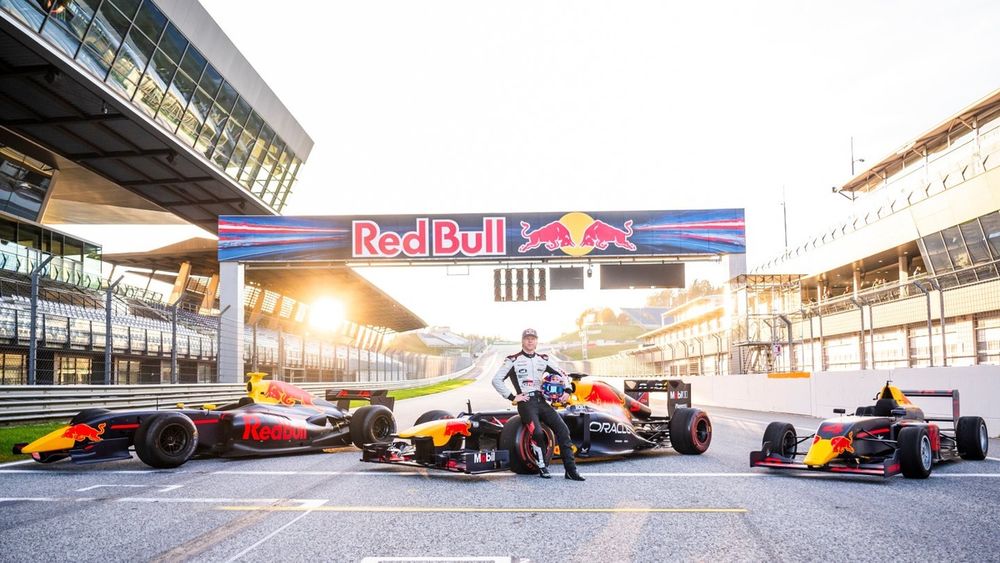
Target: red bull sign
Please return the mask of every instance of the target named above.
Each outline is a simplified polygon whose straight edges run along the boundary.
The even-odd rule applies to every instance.
[[[302,217],[276,216],[221,216],[219,222],[219,261],[362,261],[397,260],[416,261],[490,259],[507,261],[521,259],[654,257],[667,256],[745,254],[745,225],[743,209],[715,209],[710,210],[493,214],[421,215]]]

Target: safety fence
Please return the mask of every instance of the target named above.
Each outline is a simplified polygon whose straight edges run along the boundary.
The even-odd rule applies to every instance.
[[[246,384],[168,384],[164,385],[54,385],[6,386],[0,394],[0,423],[69,418],[87,408],[122,409],[145,408],[173,408],[182,403],[190,408],[199,408],[206,404],[214,404],[218,406],[239,400],[247,394]],[[322,399],[327,389],[406,389],[435,384],[466,376],[474,366],[470,365],[460,370],[430,378],[416,380],[302,383],[295,385]]]
[[[219,377],[216,357],[223,338],[237,338],[220,332],[218,312],[203,314],[142,299],[112,283],[100,291],[39,276],[33,285],[31,277],[0,270],[0,385],[149,384],[217,383],[226,379]],[[343,341],[333,341],[310,334],[304,324],[287,329],[253,325],[246,327],[242,336],[245,364],[248,371],[264,371],[291,382],[399,381],[431,378],[461,370],[473,363],[470,356],[434,356],[389,349],[374,349]]]

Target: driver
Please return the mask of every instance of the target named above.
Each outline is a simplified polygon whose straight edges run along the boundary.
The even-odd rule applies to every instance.
[[[547,372],[562,378],[563,385],[569,387],[570,383],[567,376],[551,362],[547,355],[535,353],[537,345],[537,332],[529,327],[522,332],[522,350],[515,354],[508,356],[493,378],[492,383],[498,393],[516,404],[522,423],[532,430],[532,450],[535,455],[541,478],[550,478],[550,474],[545,464],[542,448],[537,445],[545,442],[545,435],[541,427],[540,422],[552,429],[556,437],[565,470],[565,478],[577,481],[585,480],[577,471],[568,429],[567,425],[546,400],[546,394],[542,391]],[[505,383],[505,379],[510,379],[515,391],[513,394]]]

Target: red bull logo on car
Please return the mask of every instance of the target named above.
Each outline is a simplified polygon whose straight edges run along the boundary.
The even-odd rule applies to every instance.
[[[307,432],[305,428],[299,427],[284,423],[273,423],[269,424],[262,421],[261,417],[257,416],[247,416],[242,437],[243,440],[267,441],[284,441],[307,440]]]
[[[846,452],[849,453],[854,453],[853,442],[853,432],[845,436],[835,436],[830,439],[830,443],[834,454],[839,455]]]
[[[84,423],[79,423],[66,428],[62,436],[76,441],[90,440],[92,442],[98,442],[102,441],[101,435],[104,433],[106,424],[101,422],[96,429]]]

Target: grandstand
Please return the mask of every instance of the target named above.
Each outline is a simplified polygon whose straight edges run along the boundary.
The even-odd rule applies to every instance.
[[[1000,365],[1000,189],[1000,90],[996,90],[921,134],[835,190],[856,203],[852,215],[729,282],[723,301],[697,311],[672,311],[677,317],[665,327],[642,335],[643,346],[614,361],[672,374],[750,373],[805,370],[824,371],[933,366]]]
[[[219,381],[218,264],[214,239],[196,239],[147,253],[105,256],[99,243],[66,233],[76,224],[191,224],[215,233],[219,215],[273,215],[282,211],[313,144],[306,132],[196,0],[60,0],[56,2],[0,2],[0,218],[0,383],[142,383]],[[458,365],[385,350],[382,343],[387,332],[420,328],[426,323],[346,267],[304,272],[261,270],[247,277],[246,364],[294,380],[385,379],[431,375]],[[304,324],[308,304],[320,291],[340,293],[348,304],[347,321],[338,334],[316,334]],[[126,270],[139,271],[147,278],[145,288],[123,284],[117,276]],[[169,296],[149,290],[154,279],[174,286]]]

